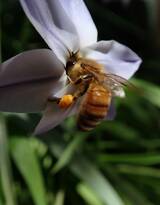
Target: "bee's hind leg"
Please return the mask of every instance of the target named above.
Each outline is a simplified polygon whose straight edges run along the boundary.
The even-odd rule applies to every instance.
[[[72,94],[66,94],[61,97],[51,96],[48,98],[49,103],[50,102],[54,102],[58,104],[61,108],[67,108],[73,104],[78,98],[84,95],[88,88],[91,81],[92,81],[93,77],[93,75],[89,74],[85,74],[87,75],[83,75],[79,77],[74,81],[72,81],[72,79],[68,76],[67,76],[70,83],[71,83],[75,85],[79,86],[78,90],[77,88],[76,91]]]
[[[75,100],[80,97],[84,95],[86,92],[90,84],[90,83],[93,79],[93,75],[91,74],[85,74],[87,75],[82,75],[77,78],[74,82],[75,85],[79,86],[77,90],[75,92],[73,96],[74,96],[74,100]]]

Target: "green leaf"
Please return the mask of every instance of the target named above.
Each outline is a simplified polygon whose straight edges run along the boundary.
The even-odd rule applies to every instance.
[[[58,193],[56,195],[56,196],[55,200],[54,205],[63,205],[64,203],[64,198],[65,194],[63,190],[62,190],[58,191]]]
[[[91,190],[89,186],[84,183],[80,183],[79,185],[78,183],[77,190],[78,192],[81,196],[87,203],[87,204],[92,205],[103,205],[103,204],[100,199],[96,196],[96,193],[95,193]]]
[[[143,91],[141,91],[141,96],[148,100],[149,101],[153,104],[158,107],[160,107],[160,87],[153,84],[145,81],[143,80],[134,79],[132,82]]]
[[[73,163],[71,166],[71,169],[76,176],[77,176],[87,184],[95,193],[102,201],[104,204],[109,205],[121,205],[125,204],[122,201],[122,200],[116,191],[112,186],[110,183],[103,175],[90,161],[79,156]]]
[[[9,154],[8,141],[7,131],[6,129],[5,120],[3,116],[0,116],[0,173],[2,188],[5,200],[7,205],[15,205],[16,203],[14,194],[13,189],[13,184],[11,170]]]
[[[1,184],[0,185],[0,205],[5,204],[1,201],[3,201],[2,197],[2,193]],[[1,181],[0,180],[0,182],[1,182]]]
[[[152,165],[159,164],[160,162],[160,154],[158,153],[153,154],[149,153],[145,153],[147,154],[102,154],[96,155],[98,161],[104,164],[105,163],[123,163],[139,164],[144,165]]]
[[[100,130],[109,131],[117,137],[121,139],[124,139],[129,141],[130,140],[135,140],[141,137],[140,136],[140,135],[137,130],[136,130],[129,126],[124,124],[124,123],[116,121],[113,122],[115,123],[111,122],[107,122],[107,123],[105,122],[101,125],[97,129],[95,132],[102,131]],[[123,132],[123,136],[122,134]]]
[[[119,175],[119,174],[115,168],[116,167],[108,166],[106,168],[106,174],[109,175],[110,179],[116,183],[117,187],[117,188],[125,198],[128,198],[128,201],[132,202],[131,204],[149,205],[153,205],[147,198],[145,194],[139,189],[138,188],[135,184],[129,182],[129,180],[125,180],[127,179],[123,177]]]
[[[116,191],[112,186],[110,183],[96,167],[88,160],[86,156],[84,160],[83,155],[77,154],[74,157],[74,161],[73,159],[69,166],[72,172],[86,184],[90,187],[90,188],[105,205],[122,205],[124,204]],[[54,143],[50,144],[50,147],[52,152],[54,156],[59,157],[60,157],[63,152],[64,146],[64,141],[58,142],[54,141]]]
[[[143,166],[136,166],[136,167],[132,165],[119,165],[117,166],[116,167],[116,168],[120,173],[128,175],[132,175],[146,177],[150,177],[160,179],[160,171],[159,169]]]
[[[0,205],[2,205],[3,204],[1,198],[0,199]]]
[[[66,147],[58,160],[53,169],[54,174],[55,173],[57,172],[67,165],[70,161],[75,152],[82,142],[84,137],[80,135],[81,136],[76,136],[67,147]]]
[[[31,145],[32,141],[32,139],[18,138],[12,138],[10,143],[11,145],[11,153],[14,160],[16,164],[26,183],[27,184],[33,198],[35,205],[45,205],[47,204],[46,199],[44,184],[44,183],[41,171],[37,157],[36,153],[33,146]]]

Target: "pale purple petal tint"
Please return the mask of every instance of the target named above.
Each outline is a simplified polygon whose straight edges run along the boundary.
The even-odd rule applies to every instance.
[[[70,20],[65,11],[61,5],[58,0],[26,0],[20,0],[21,3],[26,14],[34,26],[46,42],[51,49],[52,49],[59,59],[60,60],[65,64],[66,60],[68,56],[68,49],[75,50],[77,50],[79,46],[79,43],[73,23]]]
[[[72,106],[65,110],[56,105],[53,106],[53,103],[48,102],[47,106],[43,114],[43,116],[36,128],[34,134],[38,135],[39,134],[46,132],[51,129],[58,125],[59,124],[66,118],[77,113],[77,112],[80,102],[81,99],[80,99],[76,101]],[[60,97],[66,94],[66,93],[71,94],[73,94],[75,90],[75,86],[71,84],[68,84],[68,85],[64,87],[55,94],[51,95],[51,99],[53,97],[54,100],[54,97]]]
[[[72,115],[76,114],[76,112],[78,108],[78,103],[80,102],[77,102],[71,106],[67,109],[65,110],[58,107],[60,106],[55,105],[54,108],[52,103],[48,103],[48,104],[43,114],[43,116],[37,126],[34,132],[35,135],[38,135],[48,131],[53,128],[60,124],[60,123],[68,117]]]
[[[64,69],[70,53],[79,51],[83,57],[92,59],[104,65],[106,73],[116,74],[127,79],[129,79],[137,70],[142,60],[131,50],[125,46],[115,41],[103,41],[97,42],[97,30],[88,10],[82,0],[20,0],[22,6],[26,14],[36,29],[52,50],[42,49],[25,52],[14,57],[0,65],[0,111],[17,112],[36,112],[43,111],[44,114],[37,127],[34,133],[38,134],[45,132],[57,125],[70,115],[77,113],[77,109],[79,106],[79,100],[66,110],[60,109],[56,103],[49,101],[55,97],[62,97],[63,95],[72,93],[75,88],[72,86],[66,86],[66,79],[67,77]],[[115,115],[115,109],[112,101],[107,118],[105,119],[113,119]]]
[[[0,87],[0,100],[1,98],[0,105],[0,110],[6,112],[17,112],[21,113],[26,112],[26,113],[35,112],[39,112],[45,109],[47,100],[52,93],[57,91],[58,87],[57,86],[57,80],[52,79],[46,79],[44,80],[40,80],[33,82],[20,83],[20,84],[13,85],[2,87]],[[58,85],[62,87],[62,84]],[[56,90],[53,89],[57,88],[56,89]]]
[[[85,55],[87,58],[91,58],[104,65],[106,70],[106,73],[112,73],[120,76],[124,78],[128,79],[136,72],[138,68],[141,63],[141,59],[137,56],[137,54],[127,47],[113,40],[111,41],[101,41],[96,43],[89,47],[85,49],[84,50]]]
[[[93,44],[97,42],[97,29],[88,10],[83,1],[84,0],[58,0],[62,5],[67,14],[74,25],[76,30],[76,33],[79,39],[80,48],[82,48]]]
[[[56,56],[51,50],[47,49],[37,49],[35,50],[27,51],[20,54],[4,62],[0,67],[0,86],[8,85],[13,84],[29,81],[37,80],[41,79],[54,77],[55,78],[61,77],[64,71],[64,67],[62,63],[58,60]]]
[[[20,0],[24,10],[26,14],[32,23],[51,49],[52,49],[59,59],[65,64],[66,60],[68,56],[68,49],[71,51],[76,51],[80,48],[91,44],[97,42],[97,31],[92,19],[83,1],[81,0],[31,0]],[[87,24],[88,29],[85,28]]]
[[[8,60],[0,65],[0,111],[17,112],[38,112],[44,109],[46,104],[46,99],[52,94],[57,92],[60,88],[64,86],[64,82],[59,80],[64,72],[64,68],[61,62],[57,58],[51,50],[47,49],[36,49],[38,50],[33,50],[22,53]]]

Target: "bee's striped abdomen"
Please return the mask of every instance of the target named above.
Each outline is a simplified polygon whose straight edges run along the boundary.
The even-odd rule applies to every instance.
[[[107,114],[111,99],[111,92],[102,86],[95,83],[91,83],[84,97],[83,101],[81,105],[80,110],[78,117],[78,121],[77,123],[80,130],[87,131],[91,130],[102,121]]]

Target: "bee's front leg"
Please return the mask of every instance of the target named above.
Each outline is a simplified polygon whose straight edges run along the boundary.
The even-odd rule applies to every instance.
[[[67,80],[68,78],[69,83],[74,84],[74,81],[70,78],[71,77],[67,75]]]
[[[76,85],[83,83],[86,84],[86,83],[90,83],[92,81],[93,77],[93,75],[91,74],[84,74],[86,75],[82,75],[78,77],[75,81],[72,82]]]
[[[76,91],[72,94],[66,94],[61,97],[52,96],[48,98],[48,101],[52,102],[56,102],[59,106],[61,108],[67,108],[71,106],[77,99],[83,95],[84,95],[88,88],[93,76],[89,74],[85,74],[87,75],[83,75],[79,77],[74,81],[72,81],[68,75],[68,78],[70,82],[71,83],[75,85],[78,85],[78,89],[76,89]]]
[[[90,84],[90,83],[93,79],[93,75],[91,74],[84,74],[86,75],[82,75],[78,77],[75,81],[72,81],[73,84],[77,86],[77,88],[73,95],[73,99],[75,102],[75,100],[83,95],[84,95],[88,88]]]

